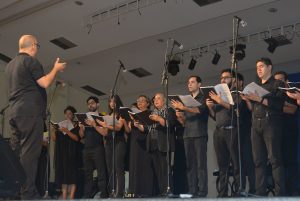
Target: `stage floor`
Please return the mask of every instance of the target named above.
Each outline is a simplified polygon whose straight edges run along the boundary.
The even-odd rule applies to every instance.
[[[122,200],[131,201],[141,200],[146,201],[158,201],[162,200],[175,201],[181,200],[202,201],[213,201],[218,200],[235,201],[239,201],[248,200],[250,199],[254,201],[265,201],[269,200],[276,201],[300,201],[300,197],[240,197],[238,198],[129,198],[117,199],[113,198],[101,199],[76,199],[74,200],[86,201],[99,200],[103,201],[107,200],[122,201]],[[48,201],[58,201],[61,199],[50,199]]]

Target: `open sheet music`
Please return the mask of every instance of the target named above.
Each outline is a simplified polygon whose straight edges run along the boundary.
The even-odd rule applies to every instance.
[[[97,121],[97,120],[104,121],[104,118],[103,120],[102,116],[91,114],[91,116],[94,120],[95,121],[97,126],[101,126]]]
[[[152,126],[151,125],[156,123],[156,121],[150,119],[151,111],[147,110],[145,111],[136,113],[128,111],[130,112],[128,112],[136,121],[140,121],[139,122],[148,126]]]
[[[119,110],[120,116],[126,120],[126,121],[130,121],[131,120],[130,116],[128,112],[131,111],[129,112],[133,112],[131,108],[127,107],[120,107]],[[137,109],[135,108],[133,109],[136,109],[135,112],[136,113],[141,112]]]
[[[74,127],[73,123],[69,120],[65,120],[63,121],[62,121],[58,123],[59,127],[63,127],[69,129],[67,130],[72,130]]]
[[[56,131],[57,130],[60,128],[58,124],[59,123],[56,123],[50,120],[50,123]]]
[[[87,116],[87,113],[75,113],[75,115],[78,121],[79,122],[86,127],[92,127],[88,125],[85,123],[86,118],[87,119],[91,119],[92,118],[89,114],[90,118]]]
[[[221,95],[221,99],[225,102],[231,104],[229,105],[234,105],[233,99],[231,93],[227,84],[217,84],[219,85],[212,86],[200,87],[200,91],[201,90],[203,94],[206,99],[210,99],[209,94],[210,91],[212,91],[217,94],[220,95]]]
[[[209,95],[209,92],[213,91],[213,92],[217,94],[217,93],[214,88],[214,86],[207,86],[203,87],[200,87],[200,91],[201,91],[203,95],[205,100],[207,99],[211,99]]]
[[[253,93],[259,96],[260,97],[262,97],[270,93],[270,92],[265,89],[254,82],[252,82],[246,86],[243,91],[243,94],[246,94]]]
[[[230,105],[234,105],[233,99],[231,93],[231,92],[227,84],[223,83],[224,84],[219,84],[214,87],[217,93],[218,94],[220,95],[221,93],[221,97],[223,101],[230,104]]]
[[[57,130],[59,130],[57,129],[64,127],[62,128],[67,128],[69,131],[73,129],[74,127],[73,123],[69,120],[64,120],[58,123],[55,123],[51,121],[50,122],[53,127]],[[63,134],[66,134],[64,131]]]
[[[179,101],[180,102],[187,107],[197,107],[201,105],[201,104],[190,95],[170,95],[167,97],[171,100]]]
[[[103,121],[109,126],[113,125],[113,117],[112,115],[108,115],[102,116],[91,114],[91,116],[98,126],[101,126],[97,123],[96,119],[97,120]],[[118,121],[115,117],[115,123],[118,123]]]

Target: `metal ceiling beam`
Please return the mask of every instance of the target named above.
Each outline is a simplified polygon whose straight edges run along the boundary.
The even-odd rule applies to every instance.
[[[13,15],[7,17],[1,20],[0,21],[0,27],[18,20],[19,19],[33,14],[48,8],[52,6],[62,2],[66,0],[50,0],[44,3],[40,4],[39,4],[23,11]],[[22,2],[23,1],[18,1],[18,3]]]

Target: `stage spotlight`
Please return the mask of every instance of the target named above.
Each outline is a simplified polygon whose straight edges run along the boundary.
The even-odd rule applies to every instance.
[[[171,60],[170,61],[168,65],[168,72],[173,76],[177,75],[178,71],[179,73],[179,68],[180,60],[173,59]]]
[[[235,56],[237,61],[238,60],[240,61],[243,60],[246,55],[245,53],[246,45],[244,44],[237,44],[236,47]],[[233,48],[234,47],[230,46],[230,54],[233,54]]]
[[[268,45],[268,48],[267,48],[270,53],[274,53],[275,49],[279,46],[278,42],[272,37],[271,37],[267,39],[265,39],[265,41]]]
[[[219,51],[215,51],[215,52],[214,56],[212,60],[212,64],[217,65],[221,57],[221,55],[217,52]]]
[[[197,62],[196,58],[195,60],[194,57],[192,57],[188,67],[189,70],[193,70],[194,69]]]
[[[278,35],[280,36],[272,37],[265,39],[265,41],[268,45],[268,48],[267,48],[270,53],[274,53],[274,51],[275,51],[277,47],[285,45],[290,44],[293,42],[285,36],[283,35]]]

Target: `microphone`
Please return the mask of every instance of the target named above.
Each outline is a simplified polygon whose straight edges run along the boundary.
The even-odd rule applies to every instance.
[[[67,86],[66,85],[65,82],[64,82],[60,80],[56,80],[56,84],[55,82],[56,86],[60,86],[59,85],[63,87]]]
[[[236,18],[241,26],[244,27],[248,26],[247,25],[247,22],[239,17],[238,16],[234,16],[234,18]]]
[[[166,70],[164,69],[162,74],[161,81],[161,85],[163,85],[165,80],[166,80]]]
[[[127,72],[127,70],[124,65],[122,61],[120,60],[118,60],[120,64],[120,66],[123,70],[123,72]]]
[[[178,46],[179,49],[183,49],[183,45],[174,39],[172,37],[171,39],[176,46]]]

